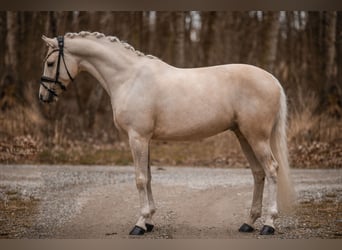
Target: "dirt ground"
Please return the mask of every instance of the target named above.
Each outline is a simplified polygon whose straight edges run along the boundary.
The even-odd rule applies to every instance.
[[[272,236],[260,236],[259,231],[262,226],[263,217],[256,222],[256,232],[247,234],[239,233],[237,230],[247,216],[251,201],[253,180],[249,169],[234,169],[178,167],[152,167],[154,197],[158,209],[154,218],[155,228],[152,233],[145,234],[143,238],[161,239],[176,238],[196,239],[265,238],[307,239],[312,238],[342,238],[342,169],[315,170],[301,169],[291,170],[298,197],[293,213],[280,215],[276,222],[276,234]],[[128,233],[136,221],[139,213],[139,203],[134,181],[134,167],[37,165],[0,165],[0,238],[99,238],[118,239],[133,238]]]

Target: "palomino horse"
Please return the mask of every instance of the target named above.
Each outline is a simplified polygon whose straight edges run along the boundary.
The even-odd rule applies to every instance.
[[[155,57],[141,53],[128,44],[112,36],[106,36],[101,33],[79,32],[81,33],[71,33],[55,38],[42,37],[49,47],[45,62],[39,95],[40,101],[49,102],[57,100],[57,96],[62,92],[79,72],[86,71],[95,77],[110,96],[113,112],[114,122],[118,130],[127,134],[135,165],[136,185],[139,193],[141,214],[130,235],[141,235],[153,229],[152,217],[156,210],[151,189],[151,173],[149,159],[149,145],[151,140],[190,140],[208,137],[229,130],[234,131],[249,162],[254,179],[254,189],[251,211],[245,222],[240,228],[239,232],[252,232],[254,222],[261,216],[264,184],[266,177],[269,194],[266,198],[266,219],[260,234],[274,234],[274,221],[278,213],[278,205],[285,207],[289,205],[292,198],[292,186],[290,182],[286,138],[286,99],[283,89],[275,77],[263,70],[254,66],[241,64],[232,64],[209,67],[182,69],[171,66]]]

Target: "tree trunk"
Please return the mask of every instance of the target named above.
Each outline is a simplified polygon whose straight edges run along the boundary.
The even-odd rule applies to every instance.
[[[5,64],[9,69],[14,70],[17,68],[17,61],[16,44],[17,28],[18,30],[17,21],[17,14],[16,12],[8,11],[6,20],[7,22],[7,30],[6,43],[7,51],[5,55]]]
[[[6,23],[7,14],[5,11],[1,11],[0,14],[0,34],[4,34],[1,36],[0,37],[0,44],[6,44],[6,37],[5,35],[7,30]],[[5,65],[5,61],[4,57],[5,57],[6,50],[5,46],[0,46],[0,65]],[[3,75],[5,71],[4,67],[0,67],[0,75]],[[0,87],[2,83],[0,81]]]
[[[325,13],[326,20],[325,25],[325,62],[326,60],[325,69],[325,96],[327,104],[328,112],[331,115],[335,117],[341,117],[342,114],[340,105],[341,99],[341,94],[339,90],[338,85],[336,81],[336,73],[337,69],[336,60],[336,31],[337,13],[334,11],[329,11]]]
[[[337,52],[336,50],[337,55],[336,56],[337,60],[336,64],[340,66],[338,67],[337,68],[337,82],[342,83],[342,42],[342,11],[340,11],[337,13],[337,17],[336,42],[336,46]],[[339,91],[342,91],[342,86],[340,85],[342,84],[338,85],[339,89]],[[342,102],[341,105],[342,107]]]
[[[336,43],[336,49],[337,49],[336,53],[337,61],[336,59],[337,71],[337,78],[336,83],[337,91],[338,95],[337,102],[339,109],[339,116],[341,119],[342,115],[342,111],[341,113],[342,107],[342,65],[342,16],[342,11],[337,12],[337,16]]]
[[[202,15],[203,21],[202,23],[204,27],[203,26],[202,32],[201,39],[203,39],[203,44],[202,42],[203,48],[203,52],[204,58],[203,63],[207,65],[211,65],[211,52],[213,40],[212,39],[214,32],[214,27],[216,16],[216,12],[204,12]]]
[[[13,107],[16,103],[16,98],[18,77],[17,76],[17,62],[18,58],[17,47],[18,25],[17,20],[17,12],[7,11],[6,14],[6,34],[5,45],[6,47],[4,55],[4,73],[1,79],[0,86],[0,108],[3,110]]]
[[[305,30],[307,37],[308,44],[305,45],[308,47],[306,56],[308,63],[308,72],[311,72],[307,76],[308,85],[313,91],[320,95],[322,87],[321,86],[324,79],[323,61],[321,58],[322,54],[323,54],[321,42],[322,38],[321,24],[322,22],[320,13],[316,11],[308,11],[308,17],[307,22]]]
[[[174,60],[175,66],[180,67],[184,67],[185,61],[184,55],[185,53],[185,12],[179,11],[180,12],[176,12],[174,17],[175,19],[174,24],[175,22],[175,31],[174,52],[175,50],[174,56]]]
[[[57,16],[56,12],[50,11],[49,13],[50,29],[49,31],[52,36],[52,37],[56,37],[57,35],[57,30],[58,26],[57,19],[56,14]]]
[[[326,11],[325,41],[326,55],[325,74],[327,82],[327,85],[331,85],[335,77],[335,66],[336,44],[336,18],[337,16],[335,11],[328,11],[327,13]]]
[[[155,49],[156,31],[156,25],[157,27],[156,20],[156,12],[154,11],[148,11],[145,17],[143,17],[143,29],[146,31],[142,34],[144,34],[143,41],[146,41],[145,46],[145,48],[143,52],[147,54],[153,54],[157,51]]]
[[[151,44],[154,46],[151,49],[151,54],[155,55],[162,59],[163,60],[168,63],[172,63],[173,53],[174,38],[175,34],[174,30],[172,30],[172,22],[169,20],[172,20],[172,16],[170,12],[156,12],[155,27],[155,35],[153,35],[153,40]]]
[[[264,43],[264,54],[262,62],[263,67],[270,72],[273,72],[274,70],[275,63],[277,54],[277,50],[278,38],[280,24],[279,21],[279,12],[269,12],[265,14],[266,18],[266,32],[264,38],[265,38]]]

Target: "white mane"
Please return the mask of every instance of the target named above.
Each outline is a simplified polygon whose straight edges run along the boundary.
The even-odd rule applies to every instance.
[[[94,37],[98,39],[106,39],[111,42],[116,42],[120,44],[125,48],[132,51],[137,55],[139,56],[143,56],[147,57],[151,59],[158,59],[158,58],[152,55],[146,55],[140,51],[135,49],[133,49],[135,48],[126,42],[122,41],[118,38],[115,36],[107,36],[102,33],[98,32],[94,32],[82,31],[78,33],[75,33],[69,32],[65,34],[65,37],[71,38],[80,37],[84,38],[85,37],[90,36]]]

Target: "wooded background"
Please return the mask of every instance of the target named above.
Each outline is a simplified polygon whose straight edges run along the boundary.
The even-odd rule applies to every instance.
[[[287,11],[205,12],[201,11],[169,12],[141,11],[137,12],[22,12],[2,11],[0,15],[0,138],[4,140],[20,135],[29,135],[35,138],[45,138],[44,146],[61,143],[61,137],[68,138],[100,140],[104,142],[121,141],[112,122],[112,113],[108,97],[96,80],[86,73],[80,74],[57,103],[50,105],[43,105],[38,100],[39,79],[43,68],[42,62],[47,50],[40,36],[54,37],[68,32],[91,31],[98,31],[108,35],[114,35],[130,44],[136,49],[156,56],[168,63],[180,67],[195,67],[234,63],[246,63],[262,67],[275,75],[283,86],[288,97],[292,135],[296,141],[299,137],[310,141],[326,139],[327,131],[340,126],[342,113],[342,12],[330,11]],[[330,139],[335,139],[337,132],[329,133]],[[322,124],[328,119],[330,125]]]

